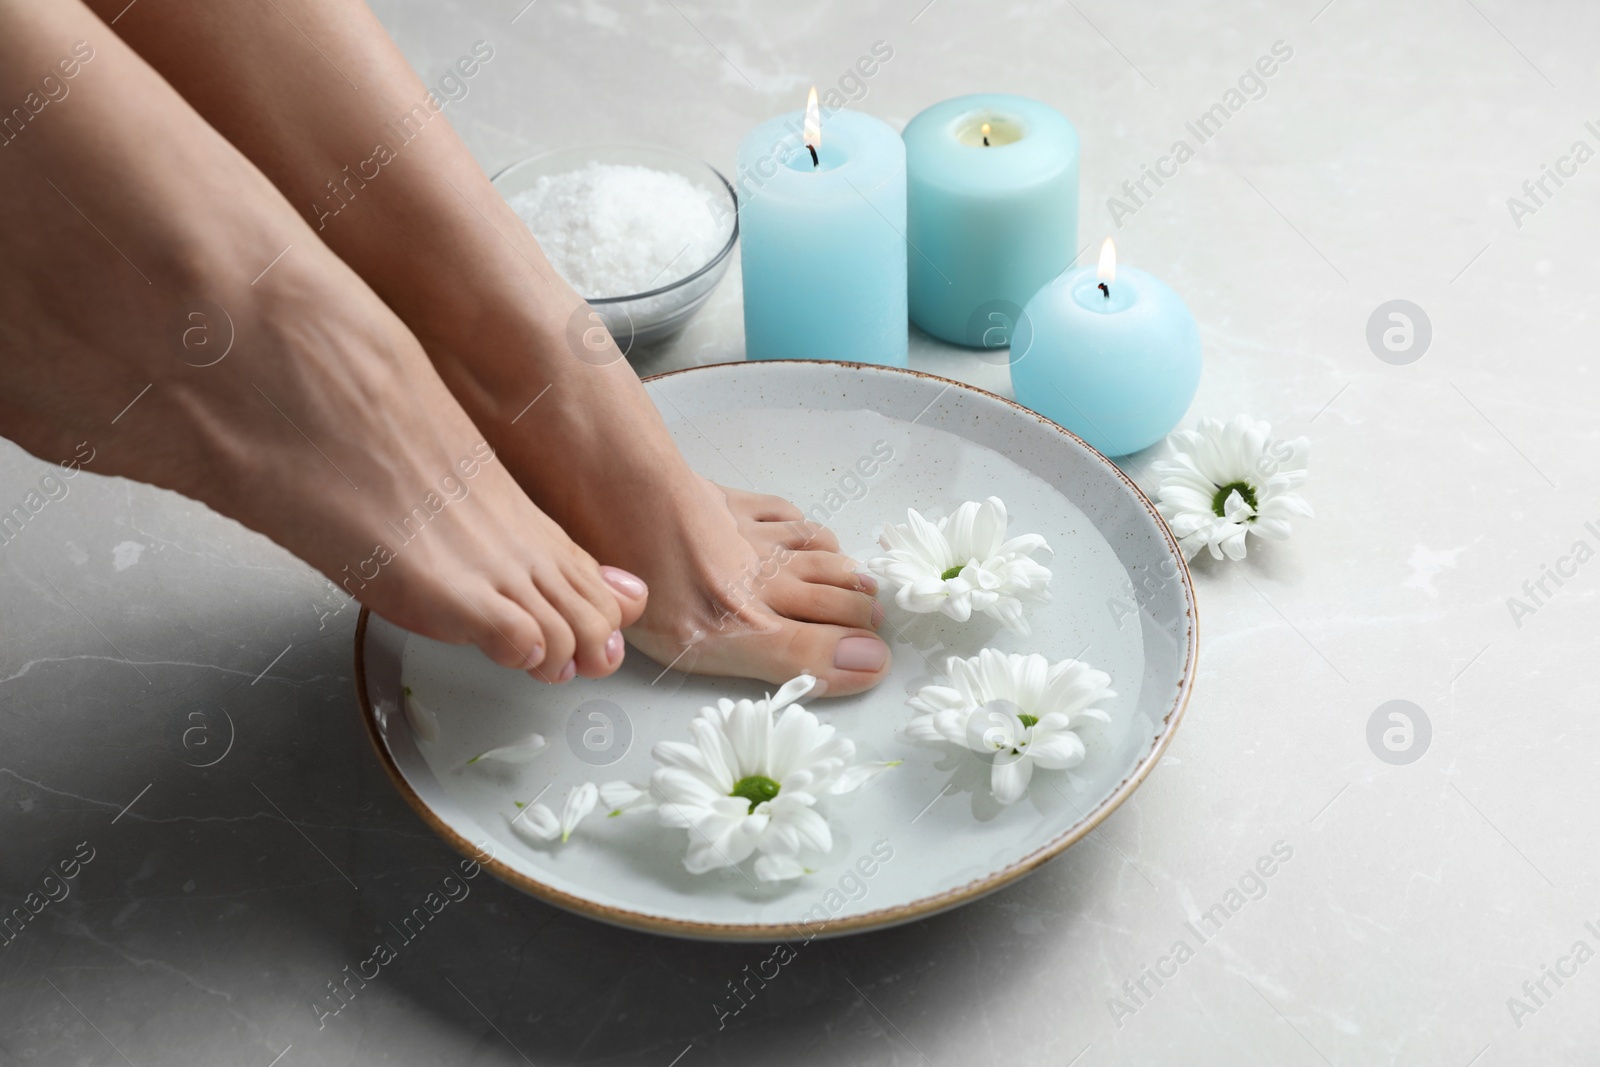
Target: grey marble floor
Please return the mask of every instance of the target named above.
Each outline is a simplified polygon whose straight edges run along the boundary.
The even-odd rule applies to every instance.
[[[334,1017],[313,1008],[388,922],[432,889],[454,857],[402,804],[371,757],[351,690],[352,608],[290,555],[198,505],[151,488],[85,473],[0,549],[0,912],[39,890],[56,899],[0,950],[0,1064],[918,1064],[952,1067],[1136,1063],[1474,1066],[1591,1061],[1600,1038],[1600,740],[1594,660],[1600,536],[1597,219],[1600,169],[1575,162],[1574,142],[1600,149],[1596,5],[1498,0],[983,4],[960,0],[608,3],[597,0],[381,0],[378,13],[428,80],[481,39],[497,56],[449,115],[489,170],[542,148],[602,138],[669,141],[727,168],[743,131],[840,76],[879,39],[895,50],[856,105],[899,125],[933,100],[982,88],[1025,92],[1063,109],[1083,135],[1082,240],[1114,231],[1124,258],[1161,275],[1186,297],[1202,326],[1208,364],[1191,417],[1251,412],[1312,441],[1314,520],[1239,566],[1198,565],[1203,667],[1189,715],[1161,769],[1101,830],[1029,879],[970,907],[895,930],[816,945],[738,1014],[718,1018],[728,984],[767,949],[693,944],[620,931],[557,911],[484,878]],[[1132,203],[1124,192],[1277,41],[1293,56],[1168,182]],[[689,331],[636,361],[643,372],[742,357],[736,271]],[[1431,322],[1431,344],[1407,366],[1381,362],[1366,341],[1373,311],[1395,298],[1415,302]],[[1275,845],[1293,857],[1181,966],[1168,957],[1189,921],[1233,890]],[[1405,765],[1379,759],[1368,721],[1389,700],[1410,700],[1432,727]],[[1005,391],[1005,371],[916,337],[913,364]],[[0,444],[0,506],[23,498],[47,467]]]

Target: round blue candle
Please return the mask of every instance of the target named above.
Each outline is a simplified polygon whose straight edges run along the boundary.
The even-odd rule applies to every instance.
[[[822,117],[814,164],[799,111],[758,125],[740,144],[737,161],[747,359],[821,358],[906,366],[908,335],[907,314],[905,148],[898,135],[887,124],[863,114],[839,110]]]
[[[1179,423],[1196,393],[1201,371],[1201,344],[1194,318],[1177,294],[1157,278],[1134,268],[1116,268],[1109,240],[1099,268],[1087,267],[1065,272],[1042,288],[1026,304],[1011,346],[1011,371],[1016,400],[1074,433],[1107,456],[1125,456],[1158,442]]]
[[[982,94],[946,100],[920,113],[904,128],[907,168],[910,318],[923,330],[950,343],[986,348],[1006,347],[1021,307],[1038,289],[1068,266],[1076,250],[1080,143],[1073,125],[1057,111],[1040,102],[1011,94]]]

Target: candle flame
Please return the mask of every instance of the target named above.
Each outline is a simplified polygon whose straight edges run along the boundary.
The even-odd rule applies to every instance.
[[[1100,281],[1109,284],[1115,281],[1116,269],[1116,255],[1113,240],[1109,237],[1104,240],[1100,254],[1097,274]]]
[[[986,138],[990,135],[991,129],[990,123],[984,122],[981,126],[981,135]]]
[[[821,147],[821,124],[817,90],[814,85],[810,90],[806,107],[803,128],[804,143],[815,149]]]

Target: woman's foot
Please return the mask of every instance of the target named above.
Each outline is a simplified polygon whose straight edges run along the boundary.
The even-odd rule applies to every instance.
[[[519,484],[585,548],[641,576],[650,585],[650,604],[627,635],[635,645],[662,665],[692,673],[749,677],[780,684],[803,672],[817,676],[828,695],[846,695],[870,689],[885,677],[891,660],[889,646],[874,631],[884,617],[874,598],[877,583],[839,550],[837,539],[785,499],[717,486],[690,470],[636,375],[621,356],[603,367],[570,353],[563,338],[541,334],[541,323],[562,322],[585,307],[569,291],[572,309],[514,316],[506,334],[480,320],[487,331],[467,338],[422,334],[423,342]],[[471,367],[450,355],[470,351]],[[532,408],[522,407],[536,394],[543,398]]]
[[[804,672],[817,676],[821,693],[842,696],[867,689],[879,682],[889,666],[889,647],[873,632],[884,617],[873,596],[877,584],[871,576],[856,573],[856,563],[839,552],[833,533],[809,521],[788,500],[718,486],[690,473],[683,485],[660,489],[664,498],[682,495],[687,505],[657,537],[641,538],[624,523],[593,532],[590,544],[601,544],[652,577],[653,605],[628,632],[631,640],[652,659],[690,673],[755,677],[777,685]]]
[[[885,677],[890,652],[870,629],[876,617],[870,597],[827,531],[796,532],[792,505],[712,487],[687,467],[635,373],[616,351],[579,355],[569,343],[569,324],[582,336],[589,310],[555,274],[529,233],[492,186],[374,18],[358,5],[282,0],[272,6],[220,9],[141,5],[116,27],[302,210],[323,241],[356,270],[422,342],[445,382],[530,496],[591,553],[641,576],[651,586],[650,602],[629,636],[661,663],[701,673],[748,676],[777,684],[808,670],[837,695],[865,690]],[[494,59],[491,47],[460,61],[464,78]],[[361,92],[349,92],[338,71],[359,71]],[[373,138],[381,134],[390,152],[374,153]]]
[[[601,567],[528,499],[439,379],[417,341],[361,280],[324,246],[266,179],[98,22],[73,4],[13,10],[0,25],[0,69],[42,69],[54,61],[58,40],[93,39],[94,58],[82,66],[71,105],[52,112],[0,159],[0,350],[0,431],[46,460],[92,457],[88,469],[158,484],[199,499],[292,550],[379,614],[410,630],[445,641],[477,644],[494,660],[553,682],[612,673],[624,656],[620,628],[636,622],[646,604],[645,585],[627,572]]]

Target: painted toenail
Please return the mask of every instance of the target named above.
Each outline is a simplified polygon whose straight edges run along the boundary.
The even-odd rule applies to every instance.
[[[618,630],[612,632],[608,638],[605,645],[607,664],[615,664],[621,659],[624,649],[624,642],[622,633]]]
[[[876,628],[882,624],[885,617],[883,608],[878,602],[874,601],[872,607],[871,620],[873,628]]]
[[[645,596],[648,590],[645,582],[634,574],[613,566],[603,566],[599,569],[605,581],[618,592],[628,597],[635,599]]]
[[[839,669],[861,671],[876,671],[882,668],[887,660],[888,648],[880,639],[858,636],[852,636],[841,639],[835,649],[834,666]]]
[[[568,682],[575,676],[577,671],[575,658],[567,662],[555,680],[557,684]]]

